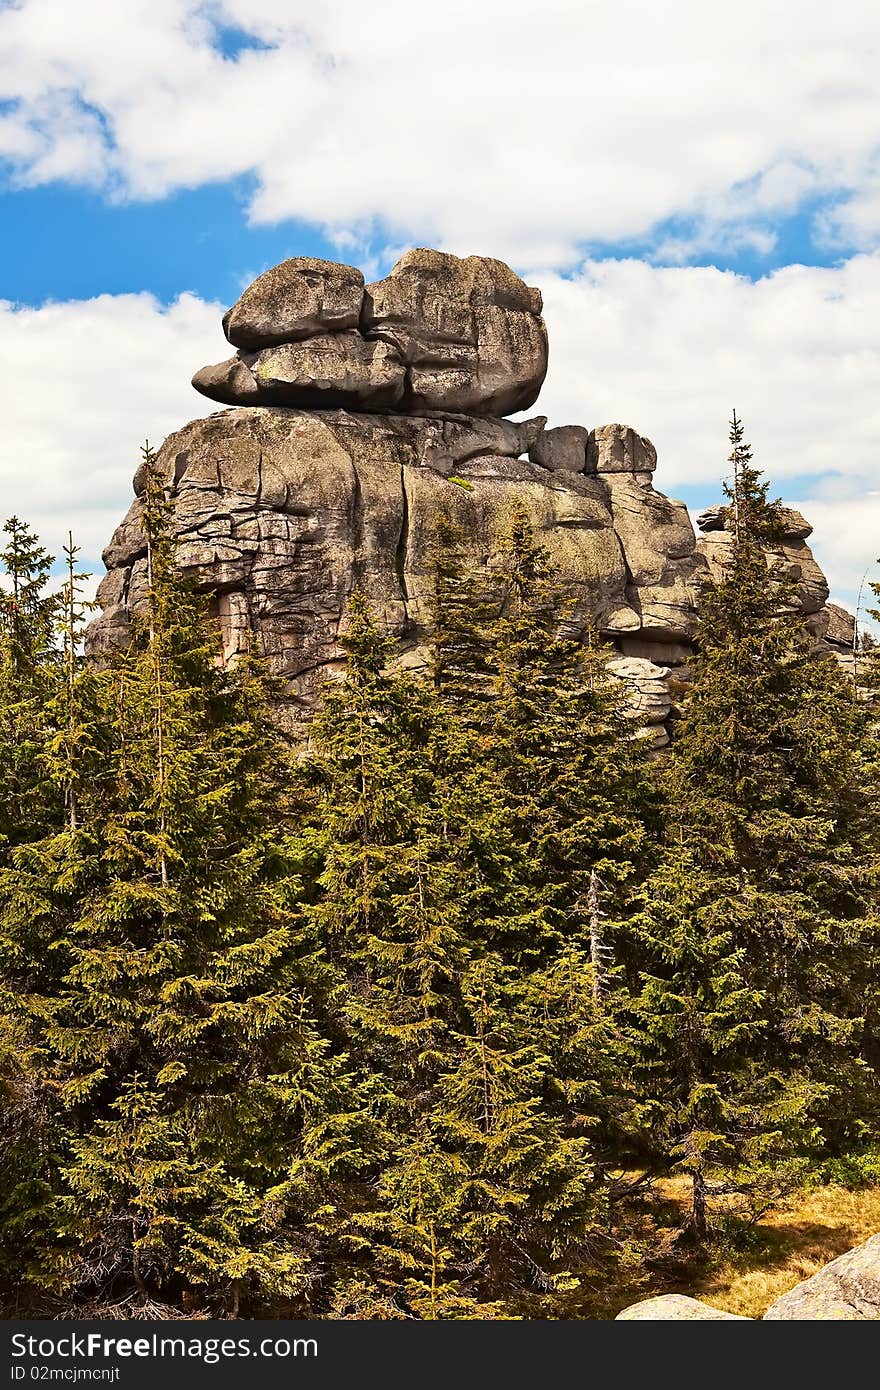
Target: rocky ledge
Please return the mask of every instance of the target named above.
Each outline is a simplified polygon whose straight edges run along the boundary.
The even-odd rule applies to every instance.
[[[503,417],[533,404],[547,369],[547,344],[539,293],[499,261],[419,250],[403,256],[386,280],[365,287],[359,270],[307,258],[290,260],[260,276],[223,318],[224,329],[238,356],[196,374],[194,385],[212,398],[236,407],[192,422],[167,438],[157,459],[172,506],[178,564],[209,595],[228,661],[255,635],[285,687],[288,719],[299,723],[313,711],[322,679],[341,665],[340,637],[348,598],[356,584],[367,594],[382,625],[399,640],[402,661],[423,664],[430,627],[429,597],[438,517],[447,516],[461,533],[468,566],[491,586],[514,503],[525,507],[557,570],[575,633],[595,624],[619,652],[610,670],[626,684],[631,711],[654,746],[663,746],[677,691],[687,682],[702,581],[722,568],[730,537],[723,507],[703,513],[698,541],[685,504],[655,490],[656,448],[626,424],[546,426],[544,416],[516,422]],[[126,640],[131,614],[143,600],[147,578],[141,524],[143,477],[136,475],[135,501],[103,554],[108,571],[97,594],[103,614],[91,625],[87,645],[95,653]],[[847,614],[826,606],[828,586],[806,543],[811,528],[792,510],[770,561],[795,580],[795,604],[806,616],[818,644],[845,649],[852,636]]]

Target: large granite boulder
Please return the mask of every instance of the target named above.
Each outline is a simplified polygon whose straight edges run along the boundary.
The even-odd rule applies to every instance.
[[[309,257],[290,258],[263,273],[245,291],[223,317],[223,328],[229,342],[239,349],[254,350],[328,333],[356,329],[359,323],[364,294],[364,277],[356,268]]]
[[[385,280],[366,287],[362,325],[365,335],[378,337],[393,345],[408,368],[411,410],[445,410],[502,415],[529,408],[537,398],[547,370],[548,351],[540,291],[526,286],[503,262],[478,256],[463,258],[422,248],[404,254]]]
[[[791,1289],[772,1304],[763,1317],[768,1320],[880,1320],[880,1234],[876,1234],[864,1243],[847,1252],[825,1266],[815,1275]]]
[[[617,1320],[750,1320],[739,1316],[720,1310],[691,1297],[679,1294],[668,1294],[647,1299],[630,1306],[617,1315]]]
[[[503,262],[479,256],[464,257],[423,249],[406,252],[385,279],[365,287],[359,270],[309,258],[290,259],[259,276],[224,317],[223,325],[229,341],[240,349],[237,358],[199,370],[192,379],[195,388],[212,399],[227,405],[275,404],[315,410],[339,406],[378,411],[395,408],[418,414],[436,411],[502,416],[529,408],[537,397],[547,369],[548,353],[540,291],[527,286]]]

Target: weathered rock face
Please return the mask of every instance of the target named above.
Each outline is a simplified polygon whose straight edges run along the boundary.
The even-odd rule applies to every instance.
[[[462,258],[421,248],[404,254],[386,279],[365,287],[359,270],[309,258],[293,258],[259,276],[224,317],[223,326],[229,341],[240,350],[237,357],[195,373],[193,386],[211,399],[227,405],[271,404],[312,409],[341,407],[379,411],[403,405],[409,411],[445,411],[501,416],[526,409],[535,402],[547,369],[548,348],[540,291],[527,286],[501,261],[477,256]]]
[[[358,328],[364,293],[364,276],[355,268],[308,257],[288,259],[258,277],[225,315],[222,322],[227,339],[235,347],[251,351],[332,332],[339,332]]]
[[[517,423],[503,417],[534,402],[546,370],[548,349],[539,296],[500,261],[420,250],[405,254],[385,280],[365,287],[359,270],[309,258],[290,259],[257,278],[222,320],[236,357],[195,374],[194,385],[214,400],[237,407],[194,422],[167,438],[158,459],[173,509],[178,564],[209,594],[228,660],[256,636],[285,685],[290,720],[305,720],[316,705],[321,679],[340,664],[347,597],[359,585],[411,666],[425,661],[437,520],[445,515],[459,531],[474,578],[491,590],[514,503],[525,508],[557,571],[565,596],[567,621],[579,632],[595,624],[621,654],[609,669],[625,685],[627,706],[653,747],[668,742],[666,723],[689,674],[702,583],[710,573],[721,574],[731,541],[727,508],[711,508],[699,519],[706,534],[697,542],[686,507],[653,488],[657,454],[650,440],[624,424],[546,428],[543,416]],[[135,477],[136,500],[104,554],[109,573],[98,590],[102,613],[87,638],[93,652],[124,641],[131,614],[145,598],[146,571],[140,496],[143,479]],[[817,641],[845,626],[839,612],[826,609],[827,585],[806,544],[809,526],[797,512],[785,511],[784,536],[769,559],[794,579],[792,602],[808,615]]]
[[[880,1233],[861,1245],[847,1252],[824,1267],[816,1275],[796,1286],[773,1303],[763,1317],[768,1320],[880,1320]]]
[[[189,424],[166,440],[157,460],[174,506],[178,564],[213,596],[227,658],[244,647],[251,633],[259,636],[272,663],[287,684],[293,714],[307,715],[314,703],[318,681],[342,659],[338,640],[348,597],[356,584],[366,593],[385,628],[399,638],[408,660],[417,664],[428,622],[433,550],[439,514],[445,514],[463,535],[469,564],[489,577],[498,563],[513,503],[525,506],[572,602],[571,622],[582,630],[593,620],[608,634],[639,629],[638,616],[626,600],[626,572],[601,479],[551,472],[521,457],[542,425],[456,416],[425,417],[255,408],[221,413]],[[104,554],[109,573],[98,592],[104,612],[89,632],[92,651],[118,642],[145,591],[146,564],[138,498]]]
[[[776,579],[790,586],[789,607],[807,616],[809,629],[818,640],[824,638],[830,623],[830,615],[826,608],[829,592],[827,581],[805,541],[813,529],[800,512],[789,508],[779,508],[778,517],[780,524],[779,540],[767,552],[768,567]],[[730,507],[718,506],[704,511],[698,518],[698,524],[704,533],[697,544],[697,551],[707,563],[711,574],[717,578],[723,574],[727,553],[733,541],[734,517]]]

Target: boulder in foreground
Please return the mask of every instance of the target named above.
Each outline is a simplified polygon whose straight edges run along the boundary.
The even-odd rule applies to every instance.
[[[696,1299],[680,1294],[669,1294],[651,1298],[630,1306],[617,1315],[617,1320],[751,1320],[715,1308]]]

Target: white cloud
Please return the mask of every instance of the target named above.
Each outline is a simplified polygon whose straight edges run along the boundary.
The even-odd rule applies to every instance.
[[[684,0],[548,0],[537,10],[531,0],[449,0],[440,7],[385,0],[379,7],[359,0],[214,0],[23,0],[0,10],[0,99],[13,104],[0,123],[0,144],[20,180],[100,182],[120,195],[154,198],[176,189],[253,171],[258,181],[251,216],[268,222],[293,216],[337,228],[372,229],[380,239],[425,241],[459,251],[483,251],[531,264],[571,265],[579,244],[643,236],[666,218],[694,218],[698,237],[713,244],[772,236],[764,222],[831,193],[850,209],[837,220],[839,234],[851,227],[860,247],[877,245],[876,198],[862,195],[880,143],[880,88],[876,82],[880,13],[870,0],[838,0],[832,13],[816,0],[741,0],[733,17],[727,7]],[[225,60],[217,46],[219,23],[235,25],[270,45]]]
[[[756,282],[713,267],[658,268],[633,259],[587,263],[572,279],[546,272],[533,277],[543,290],[551,347],[551,368],[540,406],[558,422],[625,420],[649,435],[657,444],[667,485],[711,483],[723,472],[726,458],[726,423],[734,405],[743,418],[758,461],[781,487],[789,477],[840,473],[846,488],[877,486],[880,457],[880,354],[876,335],[880,314],[880,255],[862,255],[833,268],[787,266]]]
[[[4,382],[4,430],[6,443],[0,456],[0,508],[4,518],[15,512],[36,528],[51,551],[58,555],[71,527],[85,557],[94,563],[131,501],[131,481],[145,437],[156,446],[166,434],[194,415],[206,414],[216,407],[193,391],[188,381],[197,365],[226,355],[219,323],[220,307],[185,294],[165,309],[151,295],[138,294],[46,305],[38,309],[16,308],[0,300],[0,374]]]
[[[701,484],[713,492],[727,465],[727,420],[734,405],[743,417],[757,459],[777,491],[800,503],[816,527],[814,545],[837,593],[853,600],[858,578],[880,555],[880,364],[875,333],[880,317],[880,255],[857,257],[835,269],[788,267],[756,283],[712,268],[658,268],[636,260],[588,263],[571,280],[549,272],[532,277],[544,292],[551,345],[551,369],[538,406],[554,424],[625,421],[651,437],[659,448],[658,486],[672,495],[684,484]],[[218,324],[222,308],[186,294],[167,308],[145,293],[20,309],[0,304],[0,377],[8,386],[4,408],[5,449],[0,464],[0,510],[17,512],[39,528],[50,547],[58,550],[70,524],[88,556],[96,557],[129,504],[139,444],[146,435],[157,445],[165,433],[214,408],[187,384],[194,369],[229,353]]]

